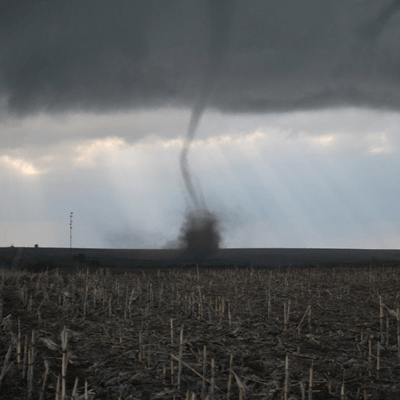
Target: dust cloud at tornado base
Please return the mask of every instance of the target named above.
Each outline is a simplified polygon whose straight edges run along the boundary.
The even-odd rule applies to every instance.
[[[210,255],[218,251],[221,238],[219,223],[217,215],[205,209],[199,209],[188,212],[185,217],[178,240],[179,245],[184,251],[185,256],[192,258],[195,260],[201,260]]]

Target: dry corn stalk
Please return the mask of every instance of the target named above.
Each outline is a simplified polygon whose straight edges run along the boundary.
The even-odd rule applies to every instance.
[[[22,370],[22,379],[24,380],[26,377],[27,358],[28,356],[28,339],[26,335],[25,334],[24,345],[24,352]]]
[[[17,353],[17,364],[20,369],[21,365],[21,333],[20,322],[20,318],[18,318],[18,326],[17,343],[16,347]]]
[[[289,385],[289,358],[288,354],[286,354],[285,361],[285,373],[284,392],[284,400],[286,400],[288,399]]]
[[[246,390],[247,389],[245,385],[240,379],[237,374],[233,371],[232,372],[235,378],[237,385],[239,389],[239,399],[242,400],[245,398]]]
[[[180,387],[181,383],[182,365],[183,349],[183,327],[181,327],[180,332],[179,354],[178,369],[178,375],[177,382],[178,388]]]
[[[301,328],[304,321],[306,317],[311,315],[311,305],[308,305],[305,312],[304,313],[297,327],[298,335],[300,335]],[[309,324],[310,326],[310,323]]]
[[[379,296],[379,300],[380,312],[379,316],[380,324],[380,342],[383,346],[384,344],[384,336],[383,319],[384,315],[383,308],[382,296]]]
[[[210,392],[210,396],[211,400],[214,400],[215,382],[215,361],[213,357],[211,360],[211,375]]]
[[[12,345],[10,345],[5,357],[0,375],[0,387],[4,378],[10,367],[10,359],[12,351]]]
[[[308,400],[312,400],[313,382],[313,363],[312,363],[309,369],[309,387],[308,396]]]
[[[231,396],[231,390],[232,380],[233,372],[232,374],[233,359],[233,355],[231,352],[230,356],[229,367],[229,373],[227,389],[227,400],[230,400]]]
[[[32,397],[33,391],[33,379],[34,367],[33,369],[35,354],[36,354],[35,347],[35,331],[32,331],[31,338],[31,340],[28,352],[28,372],[27,376],[28,384],[28,398]]]
[[[78,400],[77,390],[78,386],[78,382],[79,380],[77,376],[75,379],[75,380],[73,389],[71,397],[72,400]]]
[[[67,349],[68,347],[68,333],[66,328],[65,326],[61,334],[62,358],[62,372],[61,376],[62,380],[61,385],[61,400],[65,400],[66,392],[66,378],[68,359]]]
[[[47,382],[50,370],[49,366],[49,362],[46,358],[44,361],[45,367],[45,371],[43,379],[42,387],[40,393],[40,400],[44,400],[44,396],[47,384]]]
[[[57,375],[56,391],[55,400],[60,400],[60,375]]]

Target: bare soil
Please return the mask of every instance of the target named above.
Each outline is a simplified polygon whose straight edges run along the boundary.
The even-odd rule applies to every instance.
[[[108,399],[328,399],[400,399],[400,333],[399,310],[400,270],[397,266],[385,267],[352,267],[266,268],[165,268],[135,269],[115,274],[106,269],[72,271],[59,268],[38,273],[6,269],[0,270],[1,323],[0,328],[0,365],[4,365],[0,386],[0,399],[48,399],[61,398],[63,354],[60,335],[65,327],[68,338],[66,354],[68,362],[65,376],[66,398],[70,399],[76,382],[75,398]]]

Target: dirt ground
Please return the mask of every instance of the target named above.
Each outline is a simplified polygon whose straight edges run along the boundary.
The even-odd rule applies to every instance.
[[[4,269],[0,270],[1,323],[0,328],[0,399],[52,399],[56,398],[103,399],[386,399],[400,399],[400,339],[399,310],[400,270],[397,266],[376,268],[372,267],[251,268],[165,268],[115,274],[106,269],[68,271],[59,269],[37,273]],[[63,331],[67,340],[63,347],[61,337]],[[66,370],[62,372],[63,357]]]

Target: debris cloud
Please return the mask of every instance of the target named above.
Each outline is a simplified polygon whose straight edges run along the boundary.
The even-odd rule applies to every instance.
[[[180,247],[184,249],[186,256],[196,260],[200,260],[218,251],[221,238],[220,233],[219,221],[217,215],[205,209],[196,209],[186,214],[186,218],[182,227],[179,239]]]

